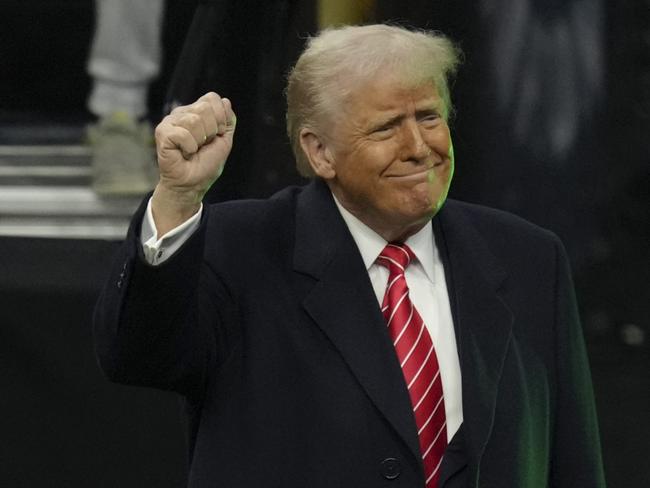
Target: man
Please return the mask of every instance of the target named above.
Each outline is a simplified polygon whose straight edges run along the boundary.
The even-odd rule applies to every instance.
[[[287,189],[265,201],[244,201],[201,207],[201,198],[220,173],[232,145],[236,119],[229,100],[212,93],[171,113],[156,129],[160,179],[151,199],[137,212],[120,256],[123,264],[115,269],[98,304],[95,317],[97,352],[102,367],[111,380],[172,390],[184,394],[189,418],[191,464],[188,486],[367,487],[604,487],[591,383],[568,270],[560,243],[551,234],[513,216],[477,206],[446,200],[455,162],[447,122],[450,106],[446,77],[456,68],[458,53],[445,37],[383,25],[332,29],[312,38],[289,76],[287,126],[300,172],[314,179],[307,187]]]

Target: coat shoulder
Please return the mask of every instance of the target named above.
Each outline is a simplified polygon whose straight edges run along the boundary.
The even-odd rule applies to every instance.
[[[294,241],[297,200],[303,190],[299,187],[289,187],[267,199],[247,199],[213,204],[208,207],[205,217],[205,240],[204,259],[216,270],[227,270],[237,268],[240,276],[246,268],[255,274],[262,268],[274,264],[288,266]]]
[[[527,273],[537,274],[555,267],[558,257],[566,254],[559,238],[552,232],[511,213],[488,207],[449,199],[440,215],[446,235],[453,235],[453,242],[459,243],[476,256],[491,256],[506,269],[515,269]]]
[[[216,231],[221,233],[226,232],[230,239],[244,233],[250,237],[259,234],[269,237],[269,233],[272,235],[278,231],[278,227],[286,225],[293,221],[293,216],[295,212],[296,200],[302,191],[302,187],[294,186],[285,189],[266,199],[247,199],[223,202],[210,205],[208,209],[208,233]]]
[[[525,219],[509,212],[481,205],[450,199],[446,203],[444,208],[450,219],[461,220],[466,225],[470,225],[486,239],[504,242],[511,241],[523,244],[533,242],[538,244],[542,242],[557,244],[559,240],[556,234]]]

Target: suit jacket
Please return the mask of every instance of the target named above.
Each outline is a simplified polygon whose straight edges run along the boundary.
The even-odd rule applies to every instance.
[[[416,428],[403,377],[359,252],[323,181],[314,181],[304,188],[288,188],[268,200],[231,202],[206,207],[199,230],[166,262],[155,268],[143,261],[138,237],[144,204],[138,212],[95,311],[96,349],[101,367],[111,380],[177,391],[184,396],[189,421],[191,458],[189,487],[420,487],[424,485]],[[604,487],[596,417],[588,367],[569,272],[560,242],[550,233],[500,211],[449,200],[433,221],[434,235],[443,258],[458,345],[462,377],[464,423],[448,447],[443,461],[440,487]]]

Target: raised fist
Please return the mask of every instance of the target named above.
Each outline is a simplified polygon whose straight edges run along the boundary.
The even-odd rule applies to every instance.
[[[213,183],[221,174],[227,158],[232,148],[236,119],[229,100],[211,92],[203,96],[192,104],[175,108],[156,128],[155,133],[160,179],[151,201],[153,215],[159,237],[163,235],[189,218],[200,208],[202,198]]]
[[[159,185],[178,193],[192,195],[200,200],[212,184],[221,174],[227,158],[232,148],[236,119],[229,100],[210,91],[192,104],[175,108],[156,128],[155,133],[160,179]]]

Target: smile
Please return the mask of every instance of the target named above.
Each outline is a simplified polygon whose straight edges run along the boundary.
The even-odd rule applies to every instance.
[[[442,161],[435,163],[431,166],[419,170],[411,173],[399,174],[391,174],[385,176],[389,178],[410,179],[420,179],[424,177],[427,177],[430,172],[446,164],[448,160],[442,160]]]

